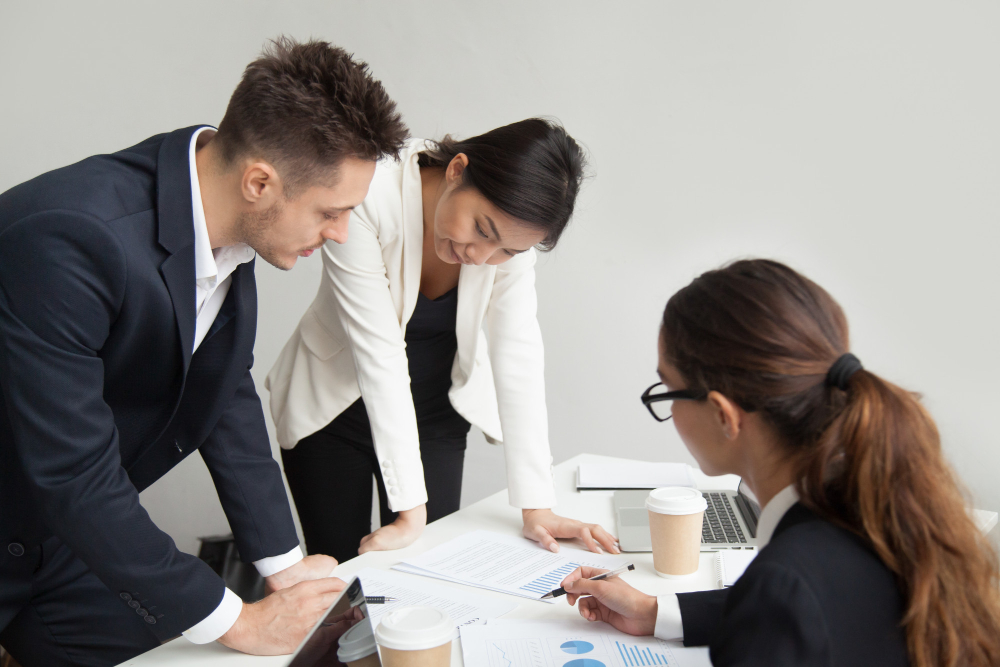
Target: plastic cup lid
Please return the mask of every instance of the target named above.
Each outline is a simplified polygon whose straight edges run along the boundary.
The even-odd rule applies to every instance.
[[[398,609],[385,613],[375,633],[378,644],[383,647],[398,650],[421,650],[436,647],[451,641],[458,637],[458,632],[453,621],[447,613],[436,608],[424,606],[413,606]]]
[[[687,487],[663,487],[650,492],[646,500],[647,509],[657,514],[680,515],[694,514],[703,511],[707,508],[707,502],[701,492],[695,489]]]
[[[367,619],[356,624],[340,637],[337,655],[339,660],[344,663],[355,661],[375,653],[377,649],[374,635],[370,629],[370,623]]]

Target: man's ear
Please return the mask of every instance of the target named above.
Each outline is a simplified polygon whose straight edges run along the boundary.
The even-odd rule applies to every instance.
[[[735,439],[740,433],[743,427],[744,412],[736,403],[717,391],[710,391],[707,397],[707,401],[712,408],[719,428],[724,436],[730,440]]]
[[[461,184],[462,180],[462,176],[466,167],[468,166],[469,162],[467,155],[463,153],[459,153],[452,159],[447,168],[445,173],[446,181],[449,185]]]
[[[281,192],[282,188],[281,180],[273,166],[265,162],[258,161],[250,164],[244,169],[241,185],[241,195],[250,205],[268,208]]]

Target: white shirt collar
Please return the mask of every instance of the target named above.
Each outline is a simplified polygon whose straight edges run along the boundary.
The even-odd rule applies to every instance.
[[[793,484],[789,485],[772,498],[762,510],[758,522],[757,532],[758,550],[763,549],[770,541],[777,526],[788,510],[800,500]]]
[[[240,243],[220,248],[213,251],[208,233],[197,170],[196,157],[197,140],[201,133],[215,128],[206,126],[200,128],[193,133],[189,147],[189,165],[191,184],[194,234],[195,274],[197,285],[203,289],[211,289],[231,274],[238,264],[251,261],[256,253],[247,245]]]

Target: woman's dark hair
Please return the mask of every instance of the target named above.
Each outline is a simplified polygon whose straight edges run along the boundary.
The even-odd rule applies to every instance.
[[[844,391],[826,382],[828,370],[849,349],[848,326],[843,311],[825,290],[783,264],[766,260],[743,260],[702,275],[671,298],[664,313],[661,333],[665,357],[692,389],[716,390],[749,411],[758,411],[777,430],[799,468],[796,487],[802,502],[820,515],[862,537],[895,575],[906,601],[905,626],[911,662],[917,667],[1000,664],[1000,602],[997,555],[967,514],[960,487],[943,457],[937,427],[916,396],[863,369],[852,374]]]
[[[556,122],[538,118],[532,118],[507,125],[459,142],[447,135],[428,150],[421,152],[418,159],[420,167],[447,167],[455,156],[463,152],[470,162],[463,173],[463,187],[473,187],[496,207],[508,215],[545,232],[546,236],[539,246],[543,250],[552,250],[572,215],[585,168],[585,157],[578,143]]]

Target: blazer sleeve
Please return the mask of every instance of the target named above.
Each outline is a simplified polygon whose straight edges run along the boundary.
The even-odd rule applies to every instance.
[[[411,391],[404,337],[398,316],[389,291],[389,281],[377,229],[368,218],[371,213],[366,206],[352,214],[349,225],[349,242],[342,244],[328,242],[323,247],[324,272],[327,279],[321,289],[332,288],[340,321],[347,335],[346,344],[353,357],[358,384],[370,419],[374,445],[386,487],[390,508],[395,511],[407,510],[427,502],[416,417]]]
[[[243,561],[250,562],[287,553],[299,544],[279,467],[272,455],[260,400],[248,367],[235,394],[214,428],[199,450],[211,474]]]
[[[688,593],[678,593],[677,598],[681,613],[681,618],[683,629],[683,643],[687,646],[705,646],[711,643],[712,638],[717,636],[721,624],[728,595],[730,589],[725,588],[716,590],[699,591]]]
[[[710,643],[710,657],[715,667],[781,667],[828,666],[832,664],[831,646],[822,609],[816,597],[804,580],[792,570],[773,563],[761,563],[746,572],[729,592],[725,613],[716,635]]]
[[[486,318],[488,345],[496,390],[506,462],[509,499],[510,505],[524,509],[554,507],[556,500],[551,468],[552,460],[549,444],[544,375],[544,350],[537,314],[537,296],[535,290],[535,273],[536,251],[532,249],[498,266]]]
[[[124,248],[102,222],[79,213],[51,212],[31,216],[9,226],[0,238],[0,381],[17,455],[46,524],[114,594],[129,593],[156,620],[148,626],[161,639],[172,637],[200,622],[220,604],[225,588],[221,579],[201,560],[178,551],[171,539],[156,526],[140,504],[138,494],[121,465],[118,434],[113,413],[103,397],[104,367],[99,354],[122,303],[127,276]]]

